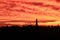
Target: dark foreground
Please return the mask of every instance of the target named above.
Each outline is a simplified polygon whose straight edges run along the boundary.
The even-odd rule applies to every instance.
[[[34,32],[47,33],[56,33],[60,32],[60,26],[36,26],[38,27],[34,26],[28,25],[30,26],[24,26],[22,27],[18,26],[14,26],[8,27],[10,26],[5,26],[0,28],[0,32]]]
[[[10,34],[13,33],[14,35],[15,33],[19,33],[20,34],[20,33],[23,33],[23,36],[24,34],[28,34],[29,33],[29,36],[31,33],[33,33],[33,35],[35,36],[35,35],[38,35],[38,36],[43,38],[44,37],[44,38],[47,38],[48,36],[51,36],[52,38],[55,37],[54,39],[59,36],[60,36],[60,26],[38,26],[37,28],[36,26],[31,26],[30,24],[29,26],[23,26],[23,27],[20,27],[20,26],[11,26],[10,28],[9,26],[2,27],[0,28],[0,32],[3,32],[5,34],[5,33],[8,33]],[[25,36],[27,36],[25,35]],[[39,35],[40,35],[40,36]],[[37,37],[37,36],[36,36]],[[60,38],[60,37],[59,38]]]
[[[60,38],[60,26],[48,26],[48,27],[47,26],[38,26],[37,28],[36,26],[31,26],[30,24],[29,26],[23,26],[23,27],[20,27],[20,26],[11,26],[11,27],[5,26],[5,27],[2,27],[0,28],[0,33],[4,33],[5,34],[5,33],[11,35],[12,32],[15,37],[18,37],[18,36],[15,36],[16,34],[15,33],[18,33],[20,39],[21,35],[24,35],[24,36],[22,36],[22,39],[24,37],[25,38],[26,37],[26,38],[30,36],[32,36],[30,37],[31,40],[31,37],[33,38],[33,37],[36,37],[36,38],[38,37],[38,38],[43,40],[44,39],[45,40],[45,39],[52,39],[52,38],[56,39],[57,38],[58,39],[57,37],[59,37]],[[28,35],[26,35],[27,33]],[[37,35],[35,36],[35,35]],[[22,34],[21,33],[22,33]],[[32,34],[32,35],[31,35]],[[35,38],[34,39],[35,39]]]

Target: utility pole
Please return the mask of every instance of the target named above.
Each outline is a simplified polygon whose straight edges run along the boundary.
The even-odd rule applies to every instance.
[[[36,30],[38,33],[38,20],[36,18]]]

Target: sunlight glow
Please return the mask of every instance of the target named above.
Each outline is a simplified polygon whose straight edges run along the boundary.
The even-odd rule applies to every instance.
[[[4,22],[4,24],[13,24],[13,25],[25,25],[25,24],[29,25],[29,24],[35,25],[35,22],[32,22],[33,23],[27,22],[27,21],[36,21],[36,17],[38,19],[38,25],[54,25],[55,26],[55,25],[60,25],[60,3],[55,0],[0,0],[0,22]],[[21,22],[21,21],[18,22],[4,22],[4,21],[12,21],[12,20],[23,20],[26,21],[26,22]],[[56,20],[56,22],[49,22],[49,21],[47,22],[47,20]],[[39,21],[46,21],[46,23],[43,22],[39,22]],[[42,3],[42,4],[41,4]],[[3,23],[2,24],[3,24]]]

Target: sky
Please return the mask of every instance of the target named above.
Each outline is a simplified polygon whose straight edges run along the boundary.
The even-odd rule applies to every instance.
[[[0,0],[0,22],[3,24],[7,24],[20,25],[29,25],[30,24],[35,25],[36,18],[38,21],[38,25],[55,25],[53,26],[58,25],[60,25],[60,1],[58,0]],[[15,22],[10,22],[14,20]],[[17,20],[18,22],[15,21]]]

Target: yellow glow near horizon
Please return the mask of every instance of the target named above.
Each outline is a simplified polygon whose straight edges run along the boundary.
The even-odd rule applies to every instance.
[[[1,4],[0,7],[0,20],[1,22],[5,21],[18,20],[32,21],[36,21],[34,20],[38,19],[38,21],[42,21],[51,20],[56,20],[56,22],[49,22],[49,21],[45,23],[41,22],[42,23],[38,22],[40,26],[41,25],[60,25],[60,3],[59,3],[54,0],[1,0],[0,3]],[[23,25],[28,22],[22,22],[24,23],[18,22],[4,22],[7,24],[12,24],[19,25]],[[36,24],[32,22],[33,23],[29,23],[29,21],[27,25],[31,24],[34,25]],[[43,3],[39,5],[38,3]],[[36,4],[34,4],[35,1]],[[13,4],[13,2],[14,2],[14,3]]]

